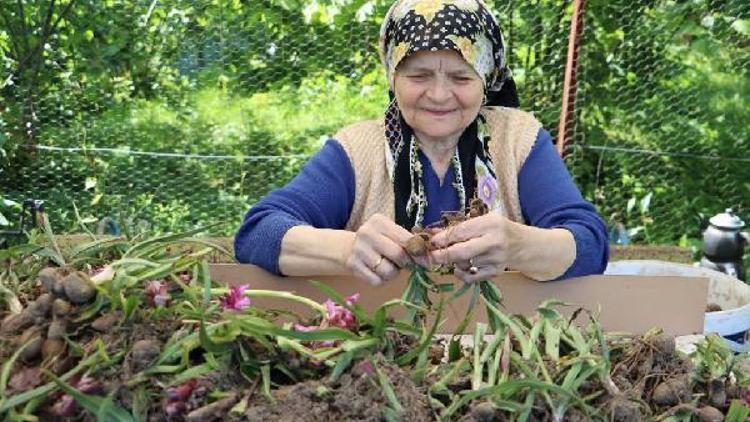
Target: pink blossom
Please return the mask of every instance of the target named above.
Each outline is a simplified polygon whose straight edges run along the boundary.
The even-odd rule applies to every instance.
[[[171,297],[167,290],[167,285],[165,281],[161,280],[153,280],[147,282],[144,290],[147,302],[150,306],[160,306],[165,307],[169,304]]]
[[[175,401],[166,403],[165,408],[165,412],[167,416],[172,417],[176,417],[184,414],[188,410],[187,403],[179,401]]]
[[[345,329],[352,329],[356,328],[357,323],[355,315],[350,310],[343,306],[338,305],[329,298],[324,304],[327,311],[327,319],[329,326],[333,326]],[[360,295],[357,293],[346,298],[346,305],[352,307],[359,299]]]
[[[69,417],[74,415],[77,408],[76,402],[73,397],[67,394],[63,394],[54,404],[51,409],[51,413],[57,416],[64,417]]]
[[[319,329],[319,327],[317,326],[307,326],[299,324],[294,324],[294,327],[295,331],[302,332],[309,332],[314,331]]]
[[[319,326],[307,326],[299,324],[294,324],[294,330],[300,332],[311,332],[324,328]],[[326,341],[310,342],[310,348],[315,349],[325,347],[333,347],[336,342],[330,340]]]
[[[496,182],[493,177],[488,174],[481,176],[478,182],[478,196],[484,203],[486,205],[491,208],[496,196],[497,190]]]
[[[232,286],[228,294],[220,298],[220,303],[224,311],[242,311],[251,304],[250,299],[243,294],[250,286],[246,284],[236,286]]]
[[[182,384],[176,386],[170,387],[166,390],[167,399],[170,401],[184,401],[188,399],[198,384],[197,380],[194,378]]]
[[[90,276],[93,276],[98,274],[105,270],[107,266],[106,265],[102,265],[100,266],[96,266],[92,267]]]
[[[56,416],[67,417],[73,416],[78,409],[77,401],[70,395],[66,393],[61,396],[58,399],[51,408],[51,412]],[[87,394],[103,394],[104,390],[103,385],[97,380],[92,377],[85,376],[71,383],[71,387],[78,390],[82,393]]]
[[[363,373],[371,377],[375,377],[376,373],[375,369],[372,364],[369,360],[362,360],[356,365],[356,369],[357,369]]]

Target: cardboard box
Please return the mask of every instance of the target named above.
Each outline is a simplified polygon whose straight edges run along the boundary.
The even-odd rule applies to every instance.
[[[678,336],[703,333],[708,291],[708,278],[672,276],[591,276],[552,282],[536,282],[519,273],[509,272],[492,279],[502,291],[504,312],[533,315],[539,303],[550,298],[556,298],[574,305],[561,309],[568,316],[579,307],[600,313],[599,318],[605,331],[616,332],[642,333],[654,327],[661,327],[666,334]],[[212,264],[210,268],[212,279],[229,285],[238,284],[249,284],[251,289],[290,291],[320,302],[324,302],[327,296],[307,281],[313,279],[324,282],[343,295],[361,294],[360,304],[370,313],[385,301],[401,297],[409,275],[405,270],[397,279],[377,287],[350,277],[277,277],[253,265],[237,264]],[[468,293],[451,302],[446,308],[440,333],[452,333],[466,314],[470,297]],[[252,305],[267,308],[286,309],[305,315],[310,315],[312,311],[302,305],[293,302],[263,298],[255,298]],[[475,310],[473,321],[467,331],[473,331],[473,322],[487,320],[484,306],[478,306]],[[433,275],[432,279],[439,283],[454,282],[458,289],[462,283],[454,277]],[[402,313],[393,313],[397,318]]]

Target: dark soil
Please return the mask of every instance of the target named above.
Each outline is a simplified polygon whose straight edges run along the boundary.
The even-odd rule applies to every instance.
[[[389,404],[384,395],[376,375],[362,370],[356,366],[353,370],[341,376],[336,382],[330,383],[325,380],[308,381],[278,389],[272,392],[275,404],[257,393],[252,400],[245,415],[246,420],[255,421],[379,421],[383,420],[384,410]],[[384,363],[377,365],[388,379],[403,410],[398,416],[402,421],[430,421],[434,419],[426,398],[426,388],[415,385],[406,371],[392,364]]]

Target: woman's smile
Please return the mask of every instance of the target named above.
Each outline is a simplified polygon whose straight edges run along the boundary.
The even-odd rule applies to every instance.
[[[441,109],[423,108],[422,110],[436,117],[443,117],[448,115],[458,110],[456,109]]]
[[[484,94],[484,85],[482,80],[469,64],[456,52],[451,50],[443,50],[438,52],[426,51],[419,52],[405,59],[397,69],[394,87],[399,107],[404,118],[421,142],[429,144],[456,145],[463,130],[478,116]]]

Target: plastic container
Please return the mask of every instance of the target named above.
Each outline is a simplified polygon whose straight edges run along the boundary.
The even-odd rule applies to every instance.
[[[610,262],[604,274],[617,275],[672,276],[699,277],[709,278],[708,303],[718,304],[723,311],[706,313],[704,323],[704,334],[715,332],[724,337],[729,347],[736,352],[750,351],[750,343],[746,338],[750,329],[750,287],[740,280],[723,273],[705,268],[663,261],[649,260],[627,260]],[[686,336],[687,343],[694,342],[696,336]]]

